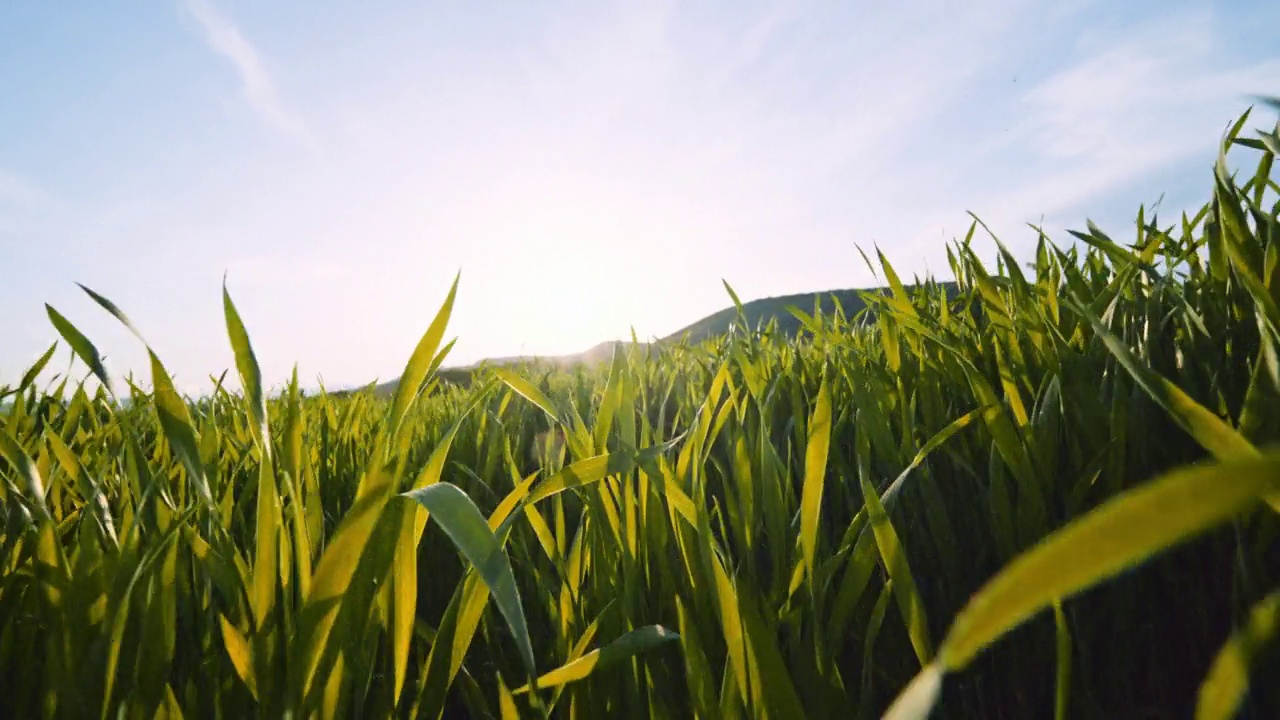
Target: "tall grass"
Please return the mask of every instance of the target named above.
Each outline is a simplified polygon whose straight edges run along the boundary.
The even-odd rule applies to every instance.
[[[876,265],[889,291],[866,293],[867,311],[851,316],[793,309],[806,329],[798,340],[743,328],[704,343],[621,349],[606,368],[485,370],[466,388],[437,381],[456,284],[412,355],[394,397],[302,395],[295,378],[278,397],[266,397],[247,326],[224,289],[226,323],[243,391],[180,398],[159,358],[151,354],[152,391],[114,388],[94,344],[52,307],[47,311],[59,335],[99,380],[35,385],[54,349],[0,398],[10,404],[0,417],[0,706],[12,717],[870,717],[882,715],[976,718],[1087,717],[1275,716],[1280,700],[1271,645],[1280,612],[1280,456],[1271,451],[1280,435],[1280,213],[1271,166],[1280,149],[1276,136],[1241,138],[1242,117],[1223,142],[1256,154],[1256,172],[1234,176],[1220,160],[1207,206],[1166,225],[1140,210],[1131,242],[1116,241],[1091,224],[1065,247],[1040,234],[1026,266],[978,224],[947,250],[956,285],[902,282],[882,255]],[[119,307],[89,290],[91,297],[144,340]],[[985,267],[976,249],[993,243],[996,267]]]

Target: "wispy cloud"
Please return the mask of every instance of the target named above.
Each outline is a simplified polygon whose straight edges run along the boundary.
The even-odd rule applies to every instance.
[[[1083,60],[1058,72],[1031,89],[1021,100],[1028,113],[1018,135],[1029,154],[1052,166],[1036,180],[1001,198],[1003,207],[1051,214],[1077,208],[1082,203],[1172,164],[1212,152],[1217,138],[1231,118],[1224,114],[1231,108],[1241,108],[1251,95],[1267,88],[1280,74],[1280,57],[1245,63],[1227,56],[1214,43],[1212,16],[1205,12],[1183,13],[1099,51],[1091,52]]]
[[[309,144],[313,142],[311,134],[305,123],[293,112],[282,103],[272,78],[264,66],[259,52],[243,35],[235,24],[216,9],[206,0],[185,0],[185,6],[202,27],[207,42],[212,50],[226,59],[234,66],[240,78],[245,99],[264,121],[279,130]]]
[[[941,118],[958,118],[969,125],[951,134],[943,127],[944,143],[925,144],[925,156],[904,146],[900,132],[876,137],[881,160],[860,175],[883,208],[906,207],[923,195],[928,201],[915,213],[890,216],[868,205],[858,217],[858,242],[885,241],[910,273],[929,265],[942,272],[941,244],[965,233],[972,210],[1018,253],[1036,237],[1024,223],[1041,224],[1057,240],[1066,229],[1082,227],[1087,217],[1113,229],[1141,204],[1162,198],[1162,217],[1201,202],[1199,181],[1207,178],[1219,136],[1256,93],[1265,92],[1280,75],[1280,57],[1248,57],[1224,38],[1221,19],[1199,9],[1172,12],[1162,20],[1098,24],[1094,20],[1056,38],[1054,45],[1067,44],[1054,63],[1040,63],[1042,49],[1021,40],[1046,22],[1038,11],[1006,25],[1004,50],[977,73],[963,74],[965,55],[947,62],[956,75],[951,98],[961,97]],[[894,108],[893,117],[911,120],[932,114],[915,101]],[[918,69],[910,76],[917,93],[931,74]],[[922,195],[903,190],[903,183],[921,177]],[[1254,123],[1267,124],[1272,116],[1254,112]],[[993,86],[991,76],[1002,73],[1004,87]],[[1072,28],[1081,19],[1068,17],[1063,24]],[[974,65],[983,59],[981,52],[972,54]],[[924,60],[935,62],[937,53],[928,53]]]

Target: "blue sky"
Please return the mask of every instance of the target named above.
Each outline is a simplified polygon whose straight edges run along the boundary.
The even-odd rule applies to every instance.
[[[225,272],[269,383],[280,383],[297,363],[305,383],[320,375],[331,388],[396,376],[460,269],[462,278],[453,324],[456,363],[497,355],[574,352],[609,338],[662,336],[728,303],[719,279],[726,277],[744,299],[874,283],[856,248],[879,244],[903,275],[946,272],[944,242],[964,233],[972,209],[1018,253],[1035,239],[1026,222],[1043,222],[1056,239],[1091,218],[1126,239],[1138,205],[1162,197],[1165,217],[1204,200],[1218,136],[1257,93],[1280,94],[1280,2],[802,2],[284,3],[208,0],[119,4],[7,0],[0,7],[0,382],[13,383],[56,337],[41,304],[51,303],[99,345],[113,373],[147,375],[141,346],[74,286],[80,281],[114,300],[133,318],[186,392],[198,393],[233,362],[221,317],[220,285]]]

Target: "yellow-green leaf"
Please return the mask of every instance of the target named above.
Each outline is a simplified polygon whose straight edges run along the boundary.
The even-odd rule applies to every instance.
[[[238,675],[245,684],[254,698],[258,700],[258,688],[254,671],[252,651],[247,640],[223,615],[219,614],[220,625],[225,648]]]
[[[1234,718],[1248,688],[1251,663],[1280,630],[1280,591],[1275,591],[1265,597],[1251,609],[1245,625],[1235,632],[1216,657],[1200,689],[1196,712],[1196,720],[1228,720]]]
[[[413,352],[397,384],[390,412],[391,431],[390,438],[395,439],[398,435],[401,424],[411,404],[418,396],[434,362],[450,317],[460,277],[460,273],[455,279],[445,301]]]
[[[558,414],[550,400],[540,390],[527,380],[505,368],[495,368],[495,375],[511,388],[515,392],[533,403],[545,412],[558,424],[562,424]]]
[[[903,617],[912,646],[922,666],[928,665],[933,654],[923,602],[920,597],[902,544],[874,489],[866,478],[862,477],[861,482],[872,530],[888,575],[894,586],[893,592]]]
[[[51,306],[46,304],[46,312],[52,323],[74,352],[90,369],[97,378],[109,392],[113,392],[111,383],[100,354],[95,346],[76,328]]]
[[[254,438],[262,450],[264,458],[269,458],[271,451],[266,403],[263,395],[261,372],[244,325],[227,289],[224,277],[223,292],[223,303],[226,326],[241,381],[244,397],[251,419]]]
[[[938,655],[947,670],[963,669],[981,649],[1059,599],[1067,598],[1110,577],[1245,510],[1267,492],[1280,487],[1280,453],[1264,457],[1183,468],[1120,495],[1059,530],[1012,561],[971,599],[954,623]]]
[[[810,580],[810,589],[815,592],[814,578],[815,556],[817,551],[818,535],[831,431],[831,396],[828,381],[824,378],[820,387],[814,411],[808,423],[808,437],[805,459],[805,477],[802,491],[800,525],[800,540],[806,572]]]
[[[452,484],[439,482],[404,494],[427,509],[432,517],[443,529],[462,555],[476,568],[511,630],[522,659],[531,675],[536,671],[531,641],[520,601],[519,591],[506,554],[484,517],[465,493]]]
[[[591,651],[576,659],[539,677],[536,686],[550,688],[584,679],[595,672],[609,667],[665,642],[679,639],[679,635],[659,625],[649,625],[629,632],[621,636],[603,648]],[[532,687],[526,684],[513,692],[518,695],[529,691]]]
[[[911,682],[895,700],[883,715],[883,720],[927,720],[941,692],[942,687],[943,671],[935,662],[923,669]]]

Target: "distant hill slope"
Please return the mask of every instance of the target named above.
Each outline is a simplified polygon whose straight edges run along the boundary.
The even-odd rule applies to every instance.
[[[813,313],[815,301],[820,302],[823,313],[834,313],[837,300],[848,316],[857,315],[865,306],[858,289],[845,289],[758,299],[743,304],[743,311],[749,328],[754,329],[766,324],[773,319],[777,319],[779,330],[786,335],[797,334],[801,327],[800,321],[787,310],[787,306],[794,306],[807,313]],[[664,343],[685,339],[693,343],[728,332],[732,323],[737,319],[737,307],[730,306],[695,322],[663,339]]]
[[[545,364],[551,364],[566,368],[579,364],[592,364],[610,361],[616,346],[629,346],[633,343],[620,341],[607,341],[598,344],[583,352],[558,356],[515,356],[488,358],[479,363],[463,366],[443,367],[436,373],[443,381],[464,385],[469,383],[473,372],[483,366],[492,367],[510,366],[533,361]],[[379,395],[391,395],[398,385],[398,378],[375,385],[374,392]]]
[[[889,293],[889,288],[871,288],[867,289],[843,289],[759,299],[743,303],[743,311],[749,328],[756,329],[776,318],[778,330],[785,335],[796,335],[803,325],[787,308],[793,306],[806,313],[813,314],[816,302],[824,314],[834,314],[837,301],[847,317],[852,318],[867,307],[860,293]],[[698,321],[663,339],[662,342],[674,342],[686,337],[689,342],[699,342],[708,338],[728,332],[732,323],[737,319],[737,307],[730,306]],[[953,282],[940,282],[950,299],[956,296],[957,288]],[[914,289],[915,285],[907,285],[908,290]]]
[[[756,329],[776,318],[779,331],[786,335],[798,334],[802,326],[801,322],[786,309],[793,305],[806,313],[812,313],[817,302],[825,315],[835,313],[837,301],[847,317],[855,316],[867,306],[859,293],[866,292],[881,293],[888,292],[888,288],[874,288],[865,290],[853,289],[833,290],[758,299],[743,304],[743,310],[749,328]],[[493,366],[513,365],[535,360],[567,367],[580,363],[591,364],[608,361],[612,356],[615,346],[631,344],[618,341],[606,341],[580,353],[558,356],[522,356],[491,358],[475,365],[443,368],[438,372],[443,380],[466,384],[469,380],[473,371],[482,365]],[[736,307],[731,306],[701,319],[658,341],[662,343],[677,342],[683,339],[695,343],[728,332],[737,315]],[[376,385],[376,393],[391,394],[397,385],[398,379]],[[955,283],[939,283],[947,288],[948,296],[955,297]]]

